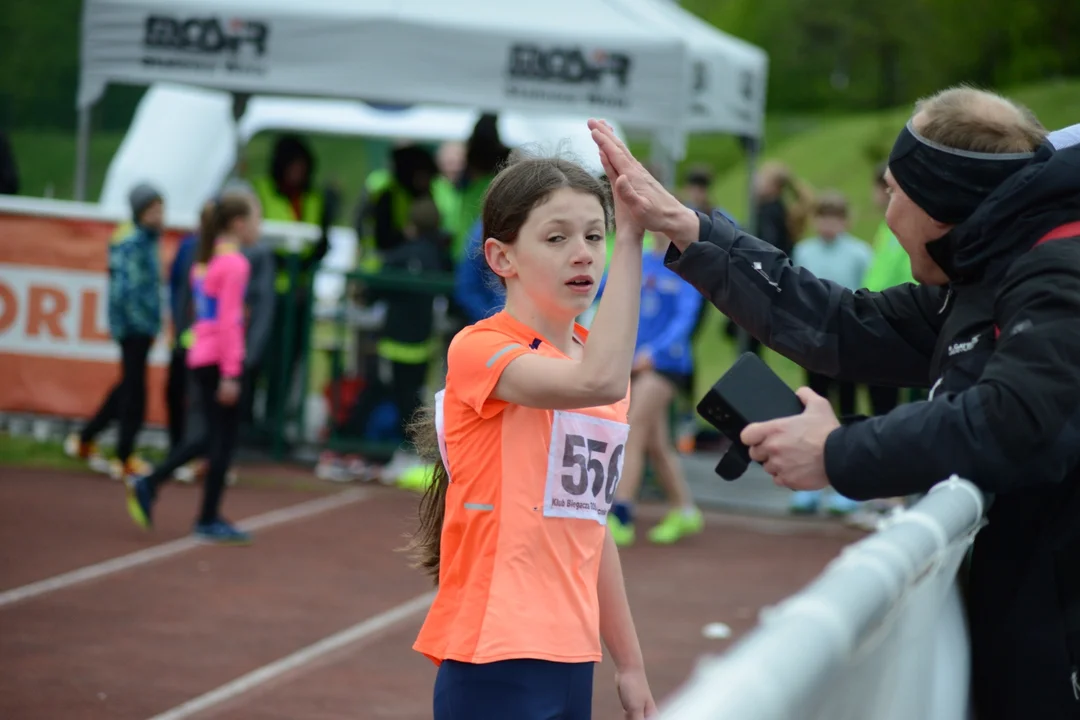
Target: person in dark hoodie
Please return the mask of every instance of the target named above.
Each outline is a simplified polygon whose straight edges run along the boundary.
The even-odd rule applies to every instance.
[[[929,400],[905,404],[882,416],[838,422],[828,402],[804,388],[798,392],[806,408],[801,415],[746,427],[741,439],[778,483],[794,489],[819,489],[829,485],[850,498],[865,500],[922,493],[953,474],[972,480],[990,497],[987,526],[978,534],[963,578],[971,638],[972,695],[978,720],[1065,720],[1080,717],[1080,213],[1080,145],[1056,151],[1031,112],[993,93],[963,87],[948,89],[918,103],[889,156],[887,222],[911,258],[915,283],[873,292],[848,290],[793,267],[785,254],[723,220],[687,211],[648,175],[611,133],[602,132],[602,149],[643,199],[634,209],[637,220],[672,239],[667,264],[755,337],[808,369],[840,379],[885,385],[932,387]]]

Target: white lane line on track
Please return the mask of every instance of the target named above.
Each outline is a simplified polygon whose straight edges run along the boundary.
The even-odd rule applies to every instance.
[[[185,537],[122,556],[81,568],[9,590],[0,593],[0,608],[25,600],[171,557],[198,547],[203,547],[205,543],[191,537]],[[249,518],[236,524],[241,528],[248,531],[264,530],[276,526],[298,521],[366,499],[371,494],[363,489],[354,489],[314,500],[304,502]]]
[[[149,720],[184,720],[237,697],[335,651],[383,631],[416,615],[429,607],[435,596],[435,592],[428,592],[316,642],[291,654],[255,670],[200,696],[156,716]]]

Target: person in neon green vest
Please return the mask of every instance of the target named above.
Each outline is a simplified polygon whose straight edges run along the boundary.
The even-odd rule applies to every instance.
[[[339,204],[338,194],[329,188],[320,192],[314,189],[316,165],[315,158],[307,143],[297,135],[285,134],[277,140],[272,154],[269,175],[253,179],[252,186],[262,207],[264,219],[283,222],[301,222],[318,226],[321,232],[317,243],[307,245],[295,256],[299,261],[299,273],[294,287],[288,271],[290,252],[284,247],[275,248],[275,315],[274,332],[263,368],[267,384],[267,414],[272,418],[283,399],[280,395],[280,362],[285,364],[286,387],[290,387],[303,345],[302,339],[306,337],[314,274],[329,248],[329,231]],[[296,320],[289,337],[284,336],[287,303],[295,303]]]
[[[869,290],[876,292],[902,284],[915,282],[911,272],[910,259],[907,253],[899,243],[883,219],[876,232],[872,243],[873,257],[864,279],[864,286]],[[868,390],[872,410],[875,415],[885,414],[896,407],[900,402],[902,390],[894,387],[869,386]],[[874,203],[883,214],[888,204],[887,186],[884,179],[886,164],[882,163],[875,168],[873,183]]]
[[[413,204],[419,198],[433,198],[441,218],[441,229],[447,233],[447,253],[453,236],[456,232],[456,222],[459,212],[459,195],[450,180],[440,174],[433,155],[425,148],[419,145],[410,144],[396,148],[391,155],[391,169],[382,169],[371,172],[365,182],[363,208],[357,230],[360,238],[361,255],[360,268],[368,272],[376,272],[382,264],[381,255],[401,245],[405,239],[405,231]]]
[[[466,166],[458,187],[460,198],[460,208],[454,231],[455,235],[451,250],[451,257],[455,265],[461,261],[468,246],[469,232],[479,217],[484,195],[499,168],[507,161],[510,151],[501,141],[497,125],[497,115],[485,112],[478,120],[466,145]]]

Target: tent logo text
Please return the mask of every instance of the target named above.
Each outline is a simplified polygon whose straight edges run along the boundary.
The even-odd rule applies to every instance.
[[[173,66],[189,69],[213,70],[220,66],[216,58],[224,58],[224,70],[235,72],[262,73],[263,69],[259,61],[266,55],[270,33],[268,23],[238,18],[223,20],[215,16],[197,17],[177,17],[165,15],[149,15],[145,21],[144,47],[148,50],[177,52],[187,57],[148,55],[143,58],[144,65]]]
[[[545,47],[530,43],[518,43],[510,47],[506,76],[509,82],[507,89],[508,95],[533,99],[608,107],[627,107],[626,91],[630,82],[633,63],[631,57],[625,53],[596,50],[587,51],[579,47]]]

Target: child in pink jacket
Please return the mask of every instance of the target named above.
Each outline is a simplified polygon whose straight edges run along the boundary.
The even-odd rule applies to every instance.
[[[201,539],[215,543],[244,544],[251,541],[249,534],[237,528],[221,516],[220,509],[227,474],[236,444],[239,421],[238,405],[245,354],[245,322],[244,299],[251,267],[240,249],[257,241],[260,227],[261,209],[254,196],[243,192],[228,192],[219,197],[204,211],[196,255],[190,278],[195,318],[192,328],[194,340],[187,354],[187,362],[192,371],[205,416],[208,444],[208,472],[205,480],[201,512],[194,525],[194,534]],[[128,510],[134,521],[145,529],[151,526],[151,513],[160,485],[168,480],[169,474],[152,473],[129,481]],[[172,466],[167,460],[162,467]]]

